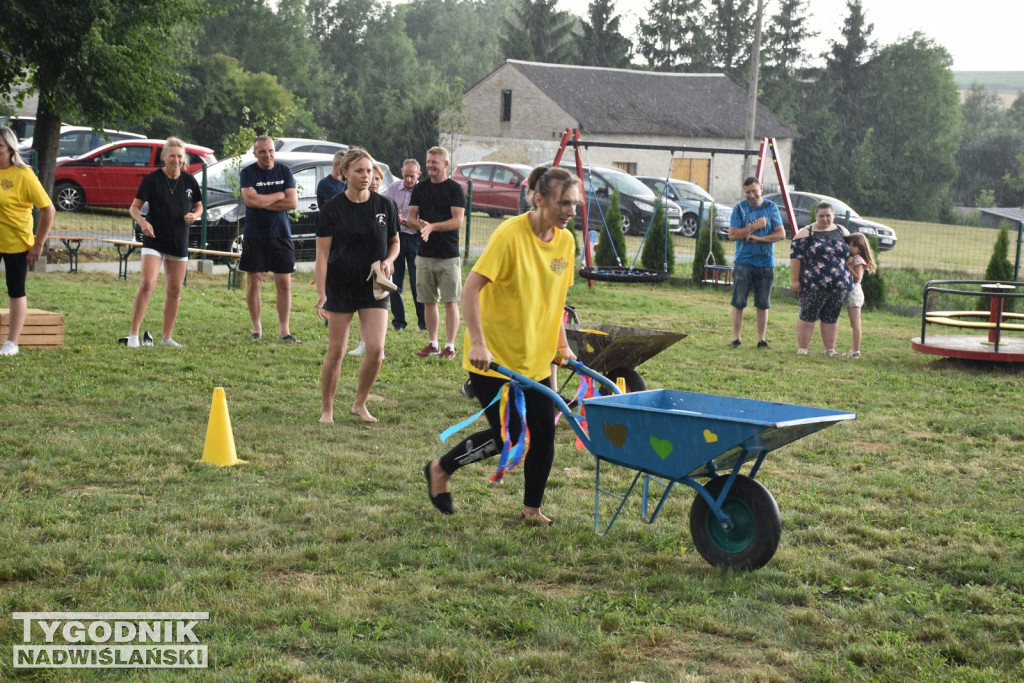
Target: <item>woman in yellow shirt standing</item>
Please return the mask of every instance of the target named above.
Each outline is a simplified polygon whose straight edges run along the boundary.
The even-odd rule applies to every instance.
[[[28,267],[39,259],[55,214],[52,203],[35,174],[17,153],[17,139],[12,130],[5,126],[0,126],[0,259],[5,265],[7,290],[10,301],[10,319],[8,339],[0,346],[0,356],[13,356],[19,353],[18,343],[27,311],[27,301],[25,289]],[[40,209],[40,220],[37,234],[33,235],[32,207]]]
[[[581,201],[581,182],[575,175],[556,167],[537,167],[527,181],[534,209],[502,223],[495,231],[467,279],[460,300],[467,329],[463,365],[470,373],[470,382],[488,420],[489,428],[471,435],[444,455],[423,467],[432,504],[445,515],[454,511],[448,485],[452,474],[461,467],[496,455],[503,449],[498,402],[491,402],[508,380],[488,368],[493,361],[541,383],[547,383],[555,353],[568,358],[575,358],[567,343],[562,318],[568,286],[572,284],[576,242],[566,228]],[[539,511],[554,457],[554,405],[548,397],[536,391],[524,392],[529,448],[524,467],[523,519],[529,523],[548,524],[553,522]],[[510,440],[517,440],[520,421],[510,400]]]

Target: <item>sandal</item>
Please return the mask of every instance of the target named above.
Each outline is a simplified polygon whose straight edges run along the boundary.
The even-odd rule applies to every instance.
[[[825,349],[824,354],[826,357],[833,358],[837,357],[840,355],[834,350],[836,349]]]
[[[808,350],[804,348],[798,348],[797,353],[798,356],[804,356],[808,355]]]
[[[851,351],[844,353],[843,356],[848,358],[859,359],[860,357],[860,352],[858,351]]]

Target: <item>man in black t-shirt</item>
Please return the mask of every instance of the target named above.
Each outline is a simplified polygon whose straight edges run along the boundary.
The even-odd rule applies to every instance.
[[[421,181],[413,188],[406,224],[418,231],[422,240],[415,262],[417,273],[416,300],[424,305],[424,314],[428,335],[428,344],[416,354],[420,357],[436,356],[448,360],[455,358],[455,341],[460,321],[458,304],[461,292],[461,261],[459,257],[459,232],[464,219],[466,203],[465,193],[458,183],[448,178],[449,154],[445,148],[437,146],[428,150],[426,160],[427,179]],[[446,343],[443,349],[439,347],[438,339],[439,325],[438,301],[443,301],[445,306]]]
[[[283,164],[276,164],[274,140],[262,134],[255,139],[253,149],[257,161],[240,171],[241,196],[245,205],[244,246],[238,269],[246,273],[246,301],[252,324],[251,339],[262,340],[261,314],[262,310],[261,291],[264,274],[268,270],[273,273],[276,295],[275,305],[279,322],[279,338],[285,342],[302,343],[290,331],[291,288],[292,274],[295,269],[295,257],[288,212],[298,207],[296,185],[290,168]]]

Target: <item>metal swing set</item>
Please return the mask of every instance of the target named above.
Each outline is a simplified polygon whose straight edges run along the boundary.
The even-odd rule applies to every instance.
[[[784,207],[791,226],[797,226],[777,148],[777,144],[774,138],[763,137],[758,151],[717,148],[679,147],[659,145],[632,145],[623,143],[581,142],[579,129],[566,128],[555,156],[553,165],[560,166],[566,147],[573,146],[576,174],[582,179],[586,178],[580,148],[584,148],[589,154],[589,147],[602,147],[666,151],[670,152],[669,168],[666,174],[666,182],[656,203],[654,212],[631,264],[623,265],[621,257],[612,245],[617,266],[595,266],[593,261],[588,217],[592,202],[602,214],[602,223],[606,237],[610,235],[608,225],[599,203],[592,183],[586,188],[587,199],[581,207],[581,221],[584,245],[583,264],[579,271],[579,276],[586,279],[592,286],[593,281],[626,282],[661,282],[668,278],[667,258],[675,258],[670,249],[671,243],[666,222],[664,258],[661,271],[636,267],[648,232],[657,214],[657,207],[665,202],[665,193],[676,153],[694,152],[711,154],[712,160],[716,154],[741,154],[745,156],[756,154],[758,158],[755,175],[758,180],[762,180],[767,158],[770,152],[777,177],[780,183]],[[728,265],[715,263],[712,249],[709,244],[708,256],[705,260],[703,277],[705,282],[722,283],[720,271],[732,270]],[[708,234],[711,240],[710,228]]]

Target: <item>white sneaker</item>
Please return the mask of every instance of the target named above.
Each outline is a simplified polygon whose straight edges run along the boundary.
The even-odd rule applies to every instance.
[[[170,338],[166,339],[163,339],[160,343],[161,346],[165,346],[179,348],[183,345]]]
[[[139,335],[130,335],[127,337],[126,346],[129,348],[139,348],[140,344]]]
[[[13,356],[18,354],[20,349],[18,345],[13,343],[9,340],[5,340],[0,347],[0,356]]]
[[[361,340],[358,345],[353,350],[349,351],[347,355],[352,356],[361,356],[365,354],[365,343]]]

